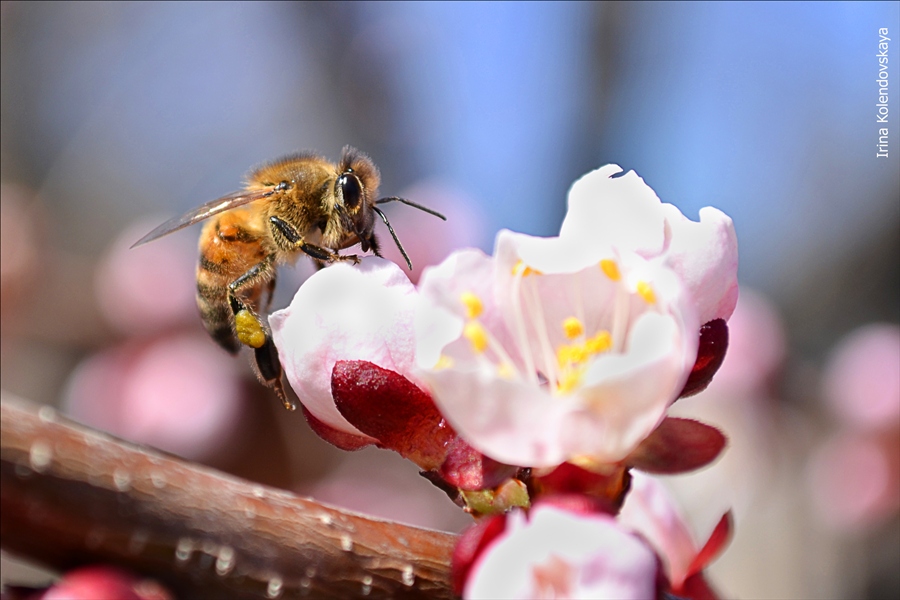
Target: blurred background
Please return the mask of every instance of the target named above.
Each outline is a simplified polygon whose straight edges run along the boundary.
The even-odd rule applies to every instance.
[[[566,190],[577,177],[611,161],[638,172],[660,197],[696,220],[699,207],[714,205],[733,217],[739,238],[742,297],[732,324],[732,348],[711,389],[675,408],[724,427],[732,442],[727,457],[703,473],[670,481],[702,540],[727,505],[736,510],[736,537],[710,576],[725,595],[750,598],[896,598],[900,592],[900,165],[899,40],[890,42],[889,158],[877,158],[878,28],[900,37],[900,3],[797,3],[44,3],[2,2],[0,193],[2,200],[0,383],[4,391],[58,407],[80,421],[233,473],[358,510],[433,528],[458,531],[470,521],[398,456],[373,449],[344,455],[313,436],[299,413],[288,413],[254,380],[245,360],[232,358],[207,339],[193,301],[197,227],[130,251],[128,246],[163,220],[238,188],[249,167],[297,150],[313,149],[335,160],[346,143],[366,151],[382,169],[382,195],[401,195],[448,214],[447,224],[398,204],[385,207],[418,272],[460,246],[490,249],[499,228],[554,236],[565,212]],[[285,306],[311,268],[304,262],[281,273],[274,307]],[[399,261],[383,229],[384,247]]]

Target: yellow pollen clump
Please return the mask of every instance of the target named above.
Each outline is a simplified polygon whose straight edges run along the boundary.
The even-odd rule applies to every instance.
[[[433,368],[436,370],[440,370],[450,368],[453,366],[454,362],[452,358],[445,355],[441,355],[436,363]]]
[[[488,345],[488,335],[486,330],[480,323],[474,322],[470,322],[465,327],[463,333],[464,337],[469,340],[474,351],[479,354],[484,353]]]
[[[483,311],[483,305],[479,297],[471,291],[461,293],[460,300],[466,308],[467,316],[470,319],[479,317]]]
[[[525,264],[520,258],[514,266],[512,270],[512,275],[520,275],[524,277],[531,275],[540,275],[542,274],[539,270],[533,269]]]
[[[256,316],[252,314],[249,310],[244,309],[239,311],[235,315],[235,328],[238,339],[244,344],[253,348],[259,348],[263,346],[266,340],[265,332]]]
[[[619,281],[621,278],[621,274],[619,270],[618,266],[615,260],[611,259],[602,259],[600,262],[600,267],[603,272],[613,281]]]
[[[599,332],[594,336],[588,339],[585,343],[585,347],[589,354],[596,354],[608,351],[612,346],[612,337],[610,332],[604,330]]]
[[[582,335],[584,331],[584,327],[580,320],[575,317],[569,317],[563,321],[563,325],[562,325],[565,336],[569,339],[573,339]]]
[[[643,281],[638,281],[636,291],[648,304],[653,304],[656,302],[656,298],[655,293],[651,285],[647,282]]]

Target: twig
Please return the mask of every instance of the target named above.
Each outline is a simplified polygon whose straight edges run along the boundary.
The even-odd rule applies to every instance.
[[[455,535],[426,530],[346,512],[278,490],[244,481],[110,436],[67,421],[49,407],[39,407],[3,393],[0,405],[2,450],[0,457],[0,544],[3,548],[61,571],[84,563],[112,563],[161,580],[181,597],[344,598],[450,598],[449,563]]]

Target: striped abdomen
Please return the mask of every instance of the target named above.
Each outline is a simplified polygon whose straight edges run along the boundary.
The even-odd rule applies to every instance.
[[[225,213],[206,222],[201,233],[199,245],[200,257],[197,272],[197,302],[204,325],[209,333],[217,343],[230,352],[235,353],[240,349],[241,345],[234,332],[233,315],[228,296],[229,285],[250,269],[265,260],[267,254],[262,245],[263,233],[255,224],[253,209],[237,209]],[[273,278],[269,275],[240,290],[239,296],[258,313],[260,299]]]

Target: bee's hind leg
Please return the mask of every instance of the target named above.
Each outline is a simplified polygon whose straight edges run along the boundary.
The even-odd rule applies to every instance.
[[[295,410],[296,406],[288,397],[282,382],[282,369],[270,330],[264,319],[255,313],[238,295],[239,289],[258,283],[262,279],[269,277],[267,305],[271,298],[274,288],[274,268],[270,257],[253,267],[229,285],[228,299],[233,314],[236,334],[241,343],[254,349],[255,370],[260,380],[268,387],[272,388],[286,409]]]
[[[296,409],[296,405],[293,401],[289,399],[282,383],[282,369],[276,348],[272,339],[271,335],[267,335],[265,343],[260,347],[254,349],[254,355],[256,367],[260,378],[266,386],[272,388],[287,410],[292,411]]]

